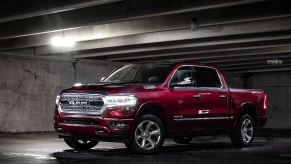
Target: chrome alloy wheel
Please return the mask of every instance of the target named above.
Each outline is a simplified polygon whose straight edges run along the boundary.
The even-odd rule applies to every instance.
[[[250,141],[251,143],[251,141],[253,137],[254,128],[252,123],[251,120],[247,119],[245,119],[242,124],[241,129],[241,136],[244,143],[248,144]]]
[[[161,136],[161,131],[159,126],[154,122],[149,120],[144,120],[146,121],[142,121],[137,127],[135,131],[135,140],[137,144],[141,149],[148,150],[154,149],[158,144],[160,142]]]

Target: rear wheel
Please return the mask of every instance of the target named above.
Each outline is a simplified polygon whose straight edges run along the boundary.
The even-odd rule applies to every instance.
[[[69,147],[79,150],[88,150],[94,147],[98,144],[98,141],[86,140],[71,139],[67,139],[65,138],[64,140]]]
[[[181,144],[189,144],[192,139],[193,138],[189,136],[185,136],[183,137],[174,137],[173,139],[176,143]]]
[[[162,146],[164,141],[165,135],[165,130],[164,126],[162,122],[159,118],[154,115],[152,115],[148,114],[141,117],[138,121],[131,136],[131,138],[128,145],[126,145],[132,152],[140,154],[149,154],[156,153]]]
[[[255,124],[253,119],[250,115],[246,114],[244,114],[239,120],[237,125],[233,132],[231,134],[231,139],[232,143],[236,146],[244,147],[249,146],[252,144],[254,138],[255,130]]]

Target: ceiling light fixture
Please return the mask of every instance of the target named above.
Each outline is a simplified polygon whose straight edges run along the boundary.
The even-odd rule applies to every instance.
[[[50,42],[52,46],[57,47],[72,47],[74,46],[76,42],[73,38],[67,37],[56,36],[52,38],[51,37],[51,42]]]

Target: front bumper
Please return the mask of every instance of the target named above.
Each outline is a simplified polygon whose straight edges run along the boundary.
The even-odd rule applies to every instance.
[[[110,141],[119,140],[128,140],[133,124],[133,119],[123,119],[111,118],[107,118],[100,116],[93,116],[73,115],[55,115],[55,121],[54,125],[55,129],[58,133],[60,138],[67,138],[86,139]]]

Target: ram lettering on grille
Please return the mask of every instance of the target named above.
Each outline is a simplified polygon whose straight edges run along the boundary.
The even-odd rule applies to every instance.
[[[61,112],[64,113],[77,113],[82,114],[93,113],[98,113],[102,108],[104,104],[103,99],[102,101],[101,95],[93,94],[62,94],[60,100],[59,107]]]

